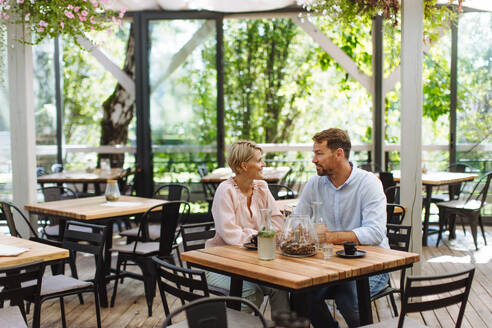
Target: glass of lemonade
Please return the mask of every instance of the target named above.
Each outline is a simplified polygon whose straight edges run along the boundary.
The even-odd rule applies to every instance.
[[[271,223],[271,209],[260,209],[261,218],[261,222],[260,227],[258,233],[258,240],[257,244],[258,254],[258,258],[262,260],[272,260],[275,258],[276,244],[276,234]]]

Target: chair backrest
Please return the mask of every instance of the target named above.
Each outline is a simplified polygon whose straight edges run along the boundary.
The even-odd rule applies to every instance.
[[[11,236],[16,237],[23,238],[18,231],[13,215],[13,213],[17,212],[23,220],[28,227],[33,237],[37,237],[38,235],[28,219],[24,215],[21,210],[11,203],[3,201],[0,201],[0,220],[6,220],[7,224]]]
[[[37,262],[4,268],[0,269],[0,303],[9,300],[12,305],[18,305],[26,323],[26,315],[24,305],[24,300],[27,299],[33,300],[38,303],[41,289],[42,278],[45,268],[45,264],[41,261],[37,261]],[[33,281],[37,282],[34,284],[30,283]],[[31,282],[26,284],[21,284],[26,282]]]
[[[387,224],[402,224],[406,214],[406,210],[405,207],[399,204],[388,203],[386,206],[387,216]]]
[[[167,184],[159,187],[154,193],[153,199],[154,198],[172,201],[180,201],[180,200],[188,202],[190,201],[190,192],[189,188],[185,185],[181,184]]]
[[[126,168],[128,169],[123,170],[118,178],[118,186],[121,194],[124,195],[132,194],[133,185],[133,181],[130,182],[130,178],[133,177],[134,180],[136,172],[135,170],[131,168]]]
[[[279,184],[268,184],[269,189],[273,196],[275,200],[284,199],[293,199],[296,197],[295,193],[292,189],[285,185]]]
[[[51,166],[51,172],[54,173],[58,173],[63,172],[64,166],[63,168],[63,164],[57,163],[56,163]]]
[[[178,314],[184,311],[186,312],[187,323],[189,328],[215,327],[216,328],[227,328],[226,302],[237,302],[246,304],[253,309],[254,315],[258,317],[263,327],[268,327],[267,321],[259,309],[251,302],[243,298],[227,296],[228,297],[213,297],[201,298],[191,302],[174,311],[166,317],[162,327],[167,327],[171,324],[171,319]]]
[[[471,201],[476,201],[480,202],[480,206],[479,211],[482,208],[486,201],[488,196],[489,196],[490,184],[492,177],[492,171],[487,172],[487,173],[480,177],[479,181],[477,182],[472,191],[468,197],[466,201],[468,202]]]
[[[182,243],[184,251],[189,251],[204,248],[206,240],[213,238],[215,235],[215,222],[212,221],[210,222],[191,224],[185,224],[181,225],[180,230],[180,235],[182,239]]]
[[[206,165],[204,164],[198,166],[198,172],[201,178],[202,177],[203,177],[207,175],[208,173],[208,169]]]
[[[384,193],[385,193],[387,199],[387,203],[401,204],[400,203],[400,186],[393,185],[384,189]]]
[[[406,282],[405,289],[402,298],[402,306],[398,324],[398,328],[403,327],[404,320],[407,313],[420,312],[446,307],[455,304],[461,303],[460,308],[455,327],[459,328],[461,325],[474,274],[475,268],[471,268],[460,272],[436,276],[430,276],[408,277]],[[436,298],[428,299],[432,296],[436,296]]]
[[[410,243],[411,233],[411,226],[406,226],[398,224],[387,224],[387,234],[389,245],[391,249],[403,251],[408,252]]]
[[[379,178],[382,184],[383,188],[383,190],[385,190],[390,187],[395,185],[396,184],[393,177],[393,173],[392,172],[388,172],[382,171],[383,172],[379,172]]]
[[[190,206],[188,202],[178,201],[171,201],[156,205],[150,208],[142,215],[141,222],[139,227],[137,241],[134,245],[133,253],[136,250],[139,240],[145,240],[148,236],[148,225],[149,217],[159,217],[160,225],[159,254],[158,252],[159,258],[171,258],[172,246],[175,240],[176,231],[178,226],[178,223],[187,221],[190,211]]]
[[[70,250],[71,254],[74,252],[80,252],[94,255],[96,260],[96,265],[95,280],[97,283],[99,275],[103,273],[103,251],[106,241],[107,227],[103,225],[89,224],[89,223],[74,221],[67,221],[65,227],[62,243],[62,247]]]
[[[464,183],[458,183],[450,184],[448,185],[448,189],[449,199],[451,200],[460,198],[459,197]],[[458,163],[452,163],[447,169],[451,172],[457,172],[462,173],[467,171],[470,172],[474,169],[473,168],[466,164]]]
[[[187,302],[203,297],[208,297],[210,295],[206,279],[205,272],[200,270],[194,270],[176,266],[154,256],[152,259],[155,265],[159,289],[164,306],[165,314],[169,316],[169,309],[167,305],[166,293],[174,296],[180,299],[181,303],[184,305],[186,300]]]
[[[55,201],[67,199],[72,199],[77,198],[77,196],[76,192],[69,188],[62,186],[52,186],[50,187],[42,187],[42,191],[44,198],[45,202]]]

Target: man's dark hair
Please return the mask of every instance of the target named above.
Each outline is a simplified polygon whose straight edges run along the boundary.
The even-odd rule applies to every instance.
[[[344,150],[344,156],[348,161],[350,153],[351,147],[351,143],[350,138],[347,132],[343,130],[336,128],[331,128],[322,131],[315,134],[312,139],[317,143],[321,143],[325,141],[328,148],[332,151],[334,151],[340,148]]]

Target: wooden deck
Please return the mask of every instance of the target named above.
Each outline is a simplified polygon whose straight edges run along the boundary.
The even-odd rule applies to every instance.
[[[422,265],[424,275],[432,275],[461,270],[473,264],[477,267],[462,327],[492,327],[492,245],[492,227],[487,227],[488,246],[484,246],[483,239],[479,236],[479,251],[475,251],[469,228],[465,236],[461,229],[457,229],[457,237],[455,241],[449,242],[446,235],[445,240],[438,248],[434,247],[435,243],[435,235],[429,239],[429,246],[423,248]],[[119,285],[115,308],[101,308],[102,327],[160,327],[165,317],[158,290],[153,307],[153,317],[148,317],[142,282],[130,279],[126,279],[124,283]],[[65,304],[68,326],[73,327],[87,328],[96,326],[95,313],[93,297],[87,294],[84,298],[86,304],[80,305],[77,297],[65,297]],[[454,327],[454,323],[458,310],[457,306],[424,314],[413,316],[431,327]],[[46,328],[61,327],[59,302],[55,299],[43,303],[41,319],[41,327]],[[384,298],[377,301],[373,307],[374,322],[392,317],[392,313],[388,300]],[[89,258],[80,256],[78,260],[79,276],[88,278],[93,269],[93,260]],[[167,298],[172,309],[180,306],[180,302],[173,298]],[[392,279],[398,286],[399,278],[398,274],[393,274]],[[346,326],[337,311],[337,317],[342,327]],[[269,307],[267,306],[265,315],[269,316]],[[108,294],[111,295],[112,285],[108,289]]]

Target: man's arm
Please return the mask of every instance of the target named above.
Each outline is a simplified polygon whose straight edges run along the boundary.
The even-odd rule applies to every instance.
[[[331,231],[327,229],[329,228],[323,227],[319,227],[324,229],[320,230],[322,231],[317,231],[319,244],[320,243],[324,243],[341,244],[346,241],[353,241],[357,243],[357,244],[361,244],[360,243],[356,235],[353,231]]]

